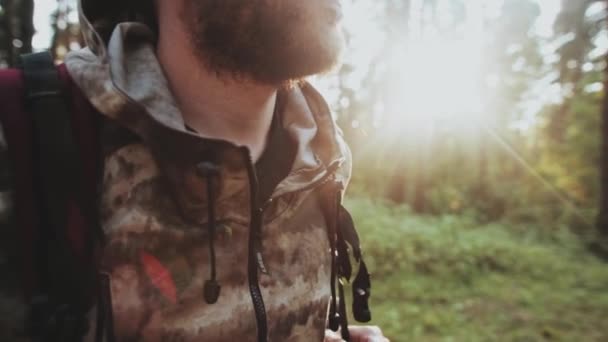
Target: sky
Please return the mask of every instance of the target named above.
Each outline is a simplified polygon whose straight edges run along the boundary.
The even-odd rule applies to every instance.
[[[34,49],[39,50],[47,49],[50,45],[52,37],[51,24],[51,15],[56,9],[59,1],[60,2],[76,7],[76,0],[35,0],[34,19],[34,24],[36,31],[36,33],[33,38],[32,44]],[[71,20],[78,20],[74,16]]]

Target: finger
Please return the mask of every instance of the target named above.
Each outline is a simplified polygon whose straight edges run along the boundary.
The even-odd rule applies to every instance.
[[[343,340],[340,334],[336,332],[326,329],[325,334],[324,342],[343,342]]]
[[[349,330],[352,334],[370,336],[377,336],[382,337],[383,335],[381,329],[377,326],[351,326],[350,325]]]
[[[385,338],[380,328],[376,326],[352,326],[348,328],[353,341],[354,342],[388,342],[388,339]]]
[[[356,339],[352,341],[354,342],[390,342],[387,338],[380,336],[363,336]]]

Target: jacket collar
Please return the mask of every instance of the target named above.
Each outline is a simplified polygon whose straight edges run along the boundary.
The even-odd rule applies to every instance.
[[[97,110],[140,136],[150,149],[162,168],[171,173],[184,168],[189,169],[202,160],[211,159],[232,170],[244,168],[242,154],[243,148],[226,141],[204,138],[188,131],[155,54],[155,35],[146,25],[134,22],[125,22],[117,25],[106,44],[81,12],[84,34],[89,48],[70,53],[66,58],[66,65],[73,79]],[[292,170],[284,181],[279,184],[273,197],[304,188],[318,181],[339,166],[338,178],[345,183],[350,176],[350,154],[333,119],[328,106],[319,93],[309,84],[305,82],[297,86],[283,91],[282,97],[285,101],[282,122],[291,139],[296,142],[297,150]]]

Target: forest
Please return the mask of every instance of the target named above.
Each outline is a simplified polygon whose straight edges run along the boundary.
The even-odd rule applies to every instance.
[[[311,80],[329,100],[354,156],[354,169],[346,204],[355,216],[374,282],[372,296],[373,324],[380,325],[392,341],[608,341],[608,98],[605,91],[608,78],[608,2],[592,0],[345,0],[344,28],[347,48],[340,68]],[[59,63],[70,50],[81,48],[75,0],[0,0],[0,67],[13,67],[20,53],[50,49]]]

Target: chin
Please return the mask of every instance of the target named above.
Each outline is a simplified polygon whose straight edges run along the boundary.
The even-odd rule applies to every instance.
[[[274,67],[277,68],[277,64],[281,63],[285,67],[277,69],[283,69],[283,80],[297,80],[312,76],[329,72],[339,65],[345,45],[344,39],[341,28],[337,26],[326,27],[321,30],[316,30],[317,34],[306,36],[301,36],[298,40],[294,38],[294,44],[290,46],[284,47],[283,53],[276,54],[282,56],[280,61],[273,62]]]
[[[250,60],[254,63],[248,64],[246,68],[242,69],[243,74],[256,81],[267,84],[276,85],[291,85],[296,84],[306,78],[315,75],[324,74],[332,71],[339,65],[344,48],[344,41],[342,32],[338,27],[320,30],[315,34],[309,34],[314,31],[299,35],[295,34],[289,44],[279,45],[269,45],[264,49],[266,53],[258,56],[264,56],[257,60]],[[243,55],[250,52],[243,51]]]
[[[190,24],[190,31],[194,50],[209,69],[221,74],[231,74],[240,78],[248,78],[263,83],[282,84],[329,71],[338,64],[344,45],[338,8],[327,8],[332,0],[250,0],[253,2],[243,2],[235,8],[225,5],[218,5],[217,0],[201,0],[191,2],[192,10],[184,13],[198,13],[185,22]],[[269,7],[273,1],[280,1],[284,6]]]

